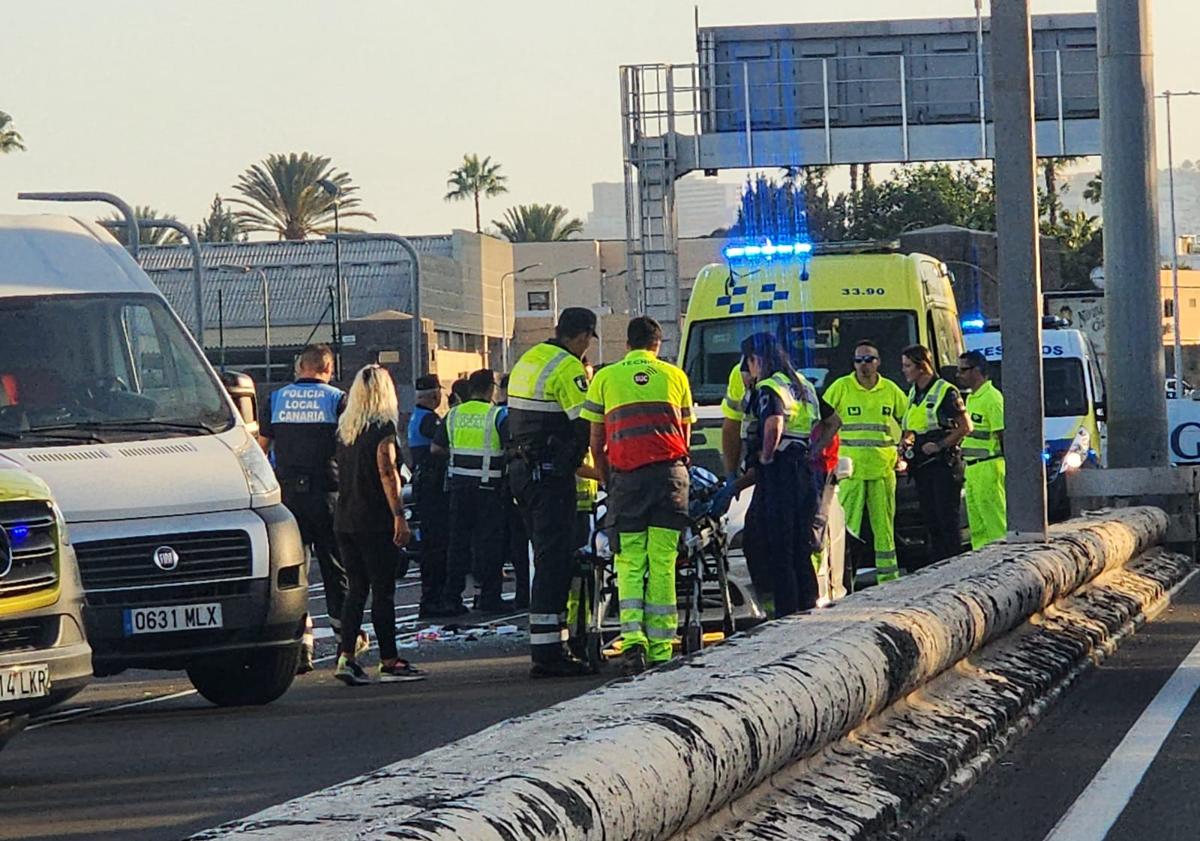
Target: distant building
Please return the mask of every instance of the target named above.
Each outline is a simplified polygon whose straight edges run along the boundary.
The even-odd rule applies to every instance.
[[[706,177],[689,177],[678,180],[675,187],[678,234],[680,238],[704,237],[716,230],[731,226],[736,218],[741,190],[740,185],[722,182]],[[625,239],[626,232],[624,184],[615,182],[598,182],[593,184],[593,210],[588,213],[582,236],[590,239],[601,240]]]

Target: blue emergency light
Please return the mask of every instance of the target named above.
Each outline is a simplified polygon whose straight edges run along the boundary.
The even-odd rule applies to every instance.
[[[726,259],[750,259],[765,258],[769,259],[778,256],[806,256],[812,253],[813,247],[811,243],[804,242],[784,243],[775,244],[768,240],[758,243],[726,246],[723,250],[723,254]]]
[[[30,530],[28,526],[22,525],[16,525],[11,527],[7,530],[12,547],[15,548],[22,546],[29,538]]]
[[[968,333],[976,333],[983,332],[986,327],[986,320],[981,316],[968,316],[961,319],[961,327],[963,332]]]

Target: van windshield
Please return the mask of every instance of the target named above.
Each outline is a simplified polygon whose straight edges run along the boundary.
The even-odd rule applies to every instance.
[[[163,300],[153,295],[113,295],[51,296],[0,299],[0,447],[14,447],[70,441],[97,442],[186,434],[211,434],[229,429],[236,422],[219,385]]]
[[[1043,396],[1045,417],[1077,417],[1087,415],[1090,410],[1082,360],[1072,357],[1047,358],[1043,357]],[[989,367],[993,384],[1003,392],[1003,364],[992,362]]]
[[[731,369],[740,361],[740,342],[754,332],[771,332],[787,344],[794,364],[821,393],[835,379],[853,371],[853,354],[856,341],[869,338],[879,346],[881,355],[881,373],[906,388],[900,369],[901,350],[918,341],[916,316],[911,311],[870,311],[791,313],[757,317],[743,317],[706,321],[692,324],[682,367],[690,378],[694,399],[701,404],[717,403],[724,395]]]

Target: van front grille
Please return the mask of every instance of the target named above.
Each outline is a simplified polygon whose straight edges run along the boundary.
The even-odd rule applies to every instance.
[[[55,586],[58,581],[57,546],[55,540],[55,518],[49,503],[44,501],[14,501],[0,503],[0,525],[6,530],[12,549],[12,566],[5,571],[4,564],[0,559],[0,597],[22,595]]]

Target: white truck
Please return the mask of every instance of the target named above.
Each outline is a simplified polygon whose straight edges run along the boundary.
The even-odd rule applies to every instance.
[[[86,629],[97,676],[131,668],[185,669],[200,694],[219,705],[266,704],[284,693],[293,681],[307,606],[307,562],[295,522],[282,503],[273,471],[218,377],[155,285],[113,238],[96,224],[66,216],[0,216],[0,454],[42,478],[51,487],[68,523],[84,587]]]

